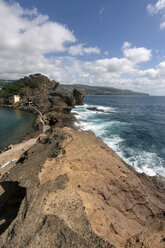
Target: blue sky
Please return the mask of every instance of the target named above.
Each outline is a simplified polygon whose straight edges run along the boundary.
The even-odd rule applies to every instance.
[[[0,40],[0,78],[12,79],[16,79],[32,73],[40,72],[62,83],[70,84],[75,83],[79,83],[91,85],[101,85],[146,92],[155,95],[165,95],[165,0],[89,0],[49,0],[45,1],[37,0],[26,0],[10,1],[0,0],[0,36],[4,38]]]

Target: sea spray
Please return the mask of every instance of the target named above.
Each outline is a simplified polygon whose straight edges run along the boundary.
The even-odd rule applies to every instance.
[[[86,96],[84,106],[78,106],[72,111],[77,113],[76,117],[78,121],[75,125],[83,130],[91,130],[119,155],[124,161],[132,166],[140,173],[144,172],[148,175],[152,176],[159,174],[165,177],[165,149],[162,148],[165,147],[165,97],[133,96]],[[100,109],[104,110],[104,112],[100,112],[88,110],[88,107]]]

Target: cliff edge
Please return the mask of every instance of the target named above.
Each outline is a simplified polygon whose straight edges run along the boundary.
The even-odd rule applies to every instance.
[[[67,127],[50,129],[43,137],[39,138],[36,144],[21,156],[16,165],[0,179],[0,235],[0,247],[67,247],[84,247],[88,248],[99,247],[119,247],[153,248],[157,247],[162,248],[165,246],[165,191],[163,179],[156,177],[151,178],[143,174],[139,174],[135,172],[118,157],[113,151],[91,132],[77,131]]]
[[[58,89],[59,83],[53,80],[51,80],[47,77],[43,75],[39,74],[36,74],[27,76],[7,85],[0,90],[0,107],[14,108],[27,111],[32,112],[38,116],[35,127],[39,127],[43,124],[43,120],[47,125],[54,126],[62,126],[66,123],[75,120],[74,116],[70,113],[72,109],[75,105],[83,105],[84,92],[80,90],[76,89],[73,90],[72,95],[66,92]],[[42,121],[40,120],[42,115]]]

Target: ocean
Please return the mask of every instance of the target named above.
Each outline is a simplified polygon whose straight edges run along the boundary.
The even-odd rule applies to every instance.
[[[4,148],[11,144],[15,144],[21,142],[25,137],[27,135],[33,131],[34,131],[33,125],[34,123],[35,118],[33,114],[23,111],[13,109],[1,108],[0,109],[0,151]]]
[[[79,122],[74,124],[84,130],[91,130],[119,155],[125,162],[135,168],[140,173],[144,172],[148,175],[153,176],[157,174],[161,175],[165,177],[165,96],[113,96],[109,95],[105,96],[99,95],[87,95],[84,100],[85,105],[74,108],[72,112],[79,113],[76,116]],[[87,107],[96,107],[105,111],[103,112],[99,112],[87,110]]]

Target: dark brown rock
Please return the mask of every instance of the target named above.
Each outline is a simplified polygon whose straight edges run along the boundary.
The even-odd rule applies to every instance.
[[[19,109],[24,110],[35,113],[38,117],[36,121],[35,126],[36,128],[41,129],[42,128],[42,124],[40,120],[40,116],[39,111],[43,116],[44,120],[46,124],[52,126],[60,123],[60,126],[65,125],[68,120],[75,120],[75,119],[71,113],[71,111],[74,106],[74,102],[73,97],[69,94],[65,92],[57,90],[53,91],[53,90],[48,91],[50,92],[39,93],[32,96],[26,97],[25,97],[16,105],[10,106]]]
[[[92,111],[103,112],[105,111],[103,109],[99,109],[95,107],[88,107],[87,109]]]
[[[72,120],[72,116],[71,111],[74,106],[74,100],[71,94],[61,91],[57,89],[59,83],[53,80],[51,80],[45,76],[40,74],[35,74],[28,77],[24,77],[16,82],[23,86],[20,88],[23,89],[24,94],[20,101],[16,103],[6,105],[1,103],[1,106],[4,107],[14,108],[31,112],[36,114],[38,117],[35,124],[35,128],[42,129],[43,122],[41,120],[41,114],[45,120],[47,125],[55,125],[60,123],[60,126],[65,125],[65,121]]]
[[[73,96],[75,105],[83,105],[83,101],[85,94],[82,90],[75,88],[73,91]]]

